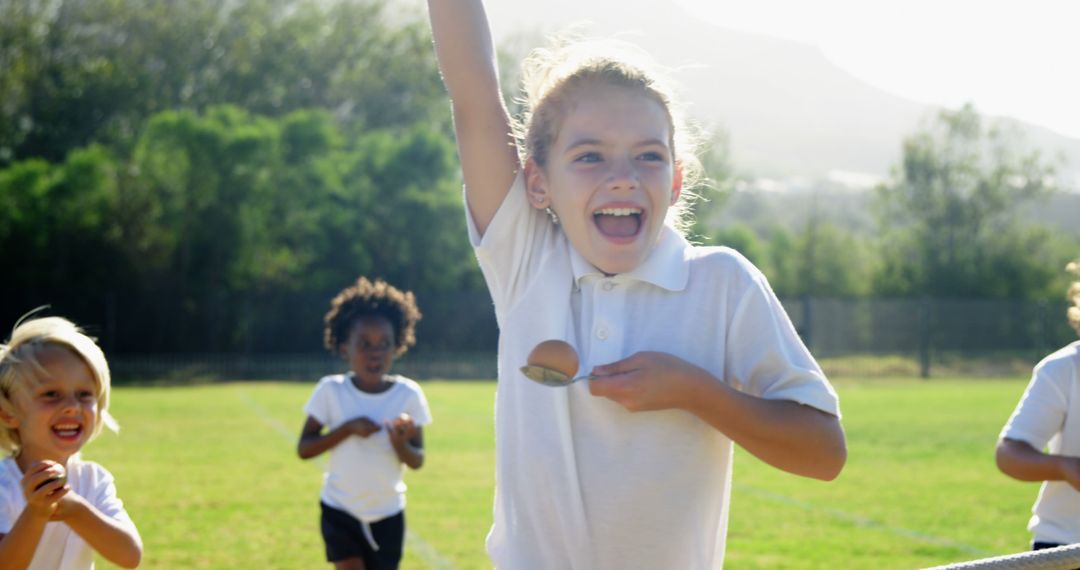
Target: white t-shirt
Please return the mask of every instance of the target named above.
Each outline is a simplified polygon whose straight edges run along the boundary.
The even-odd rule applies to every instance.
[[[1039,450],[1047,449],[1052,454],[1080,456],[1080,379],[1077,374],[1080,369],[1080,340],[1047,356],[1034,369],[1032,378],[1016,409],[1001,433],[1001,437],[1024,441]],[[1080,542],[1080,493],[1064,481],[1046,481],[1041,486],[1028,527],[1034,534],[1034,541],[1067,544]]]
[[[644,350],[661,351],[683,358],[747,393],[767,398],[793,400],[839,416],[837,396],[798,336],[763,275],[733,249],[693,247],[667,226],[647,259],[632,272],[607,278],[579,255],[546,215],[528,205],[520,175],[481,240],[470,218],[470,237],[494,302],[499,328],[499,380],[496,397],[496,490],[494,523],[486,545],[496,567],[514,570],[547,569],[718,568],[722,567],[730,490],[732,440],[686,411],[670,410],[633,413],[608,400],[591,396],[584,381],[567,388],[550,388],[528,380],[519,372],[533,346],[546,339],[564,339],[578,350],[582,373]]]
[[[396,455],[385,428],[365,438],[352,435],[331,449],[320,499],[329,506],[348,512],[359,520],[370,523],[396,514],[404,509],[406,485],[403,480],[404,466]],[[361,391],[352,383],[350,375],[339,374],[322,378],[304,408],[307,414],[331,430],[350,420],[363,416],[380,425],[395,418],[403,412],[408,413],[418,426],[429,425],[432,420],[428,404],[420,386],[413,380],[400,376],[392,376],[394,384],[385,392],[374,394]]]
[[[64,522],[48,522],[30,565],[29,570],[85,570],[94,568],[94,553],[92,548]],[[71,457],[67,466],[68,484],[72,487],[72,491],[85,499],[104,515],[129,527],[134,531],[135,527],[117,495],[112,475],[100,464]],[[21,486],[23,475],[13,457],[0,461],[0,533],[8,534],[27,504]]]

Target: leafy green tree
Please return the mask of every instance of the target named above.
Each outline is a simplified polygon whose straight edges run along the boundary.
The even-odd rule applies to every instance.
[[[116,223],[117,202],[116,165],[108,151],[98,145],[71,152],[64,163],[55,166],[39,159],[16,162],[0,172],[0,259],[4,260],[6,270],[0,286],[5,306],[19,315],[36,306],[52,303],[72,314],[92,314],[99,322],[108,282],[126,271],[122,256],[118,255],[120,235]]]
[[[850,231],[828,220],[819,220],[814,214],[797,234],[784,227],[774,226],[768,235],[768,253],[762,267],[775,291],[782,297],[862,297],[869,294],[872,284],[875,251],[867,240],[861,239]]]
[[[462,198],[452,141],[443,133],[424,126],[418,126],[402,133],[383,131],[372,132],[359,140],[350,162],[348,180],[362,200],[356,214],[362,218],[352,227],[361,229],[352,239],[371,246],[369,252],[373,270],[390,281],[405,284],[422,291],[444,291],[481,286],[466,236],[465,219],[461,209]]]
[[[725,205],[732,191],[737,179],[731,159],[730,139],[726,131],[716,127],[701,146],[699,153],[703,179],[703,184],[689,190],[694,194],[691,200],[689,235],[692,241],[707,245],[716,243],[714,233],[717,226],[716,217]]]
[[[253,279],[251,258],[257,256],[253,235],[260,233],[251,223],[265,206],[277,149],[277,125],[268,119],[253,117],[236,108],[220,107],[201,117],[189,111],[167,112],[155,116],[138,142],[132,164],[139,173],[132,188],[144,196],[145,209],[137,218],[149,228],[150,240],[141,243],[150,255],[142,256],[143,281],[158,298],[173,298],[171,303],[154,303],[152,309],[162,321],[176,323],[175,327],[155,332],[160,343],[177,346],[189,339],[207,338],[211,345],[225,344],[230,336],[229,321],[235,318],[228,293],[244,290]]]
[[[1050,282],[1049,276],[1063,266],[1065,259],[1041,269],[1021,258],[1047,259],[1046,244],[1033,243],[1032,230],[1019,227],[1011,214],[1018,205],[1053,191],[1055,168],[1037,151],[1025,148],[1017,133],[997,126],[988,126],[969,104],[958,111],[942,111],[935,122],[904,140],[902,162],[895,170],[891,182],[879,188],[877,203],[882,229],[882,267],[875,284],[875,291],[887,295],[958,297],[979,297],[1003,295],[1028,298],[1042,295],[1046,290],[1034,282]],[[999,271],[1006,267],[1023,268],[1022,274]],[[1018,250],[1019,243],[1033,249]]]
[[[720,245],[729,247],[736,250],[754,264],[760,266],[766,259],[767,246],[752,229],[743,224],[736,223],[712,232],[709,238],[710,245]]]
[[[127,149],[150,116],[169,109],[184,108],[200,110],[227,103],[263,115],[279,117],[302,108],[321,108],[333,112],[336,121],[348,129],[391,127],[415,122],[446,123],[445,96],[438,77],[425,20],[418,11],[403,11],[388,0],[244,0],[239,2],[142,0],[0,0],[0,146],[0,165],[32,156],[60,162],[68,151],[94,142]]]

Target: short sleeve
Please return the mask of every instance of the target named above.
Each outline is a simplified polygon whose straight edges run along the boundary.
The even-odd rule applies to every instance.
[[[523,175],[520,171],[484,234],[480,236],[466,206],[466,212],[470,241],[496,308],[497,316],[506,312],[521,296],[531,280],[543,257],[559,234],[559,230],[544,213],[528,205]]]
[[[1038,366],[1025,392],[1002,432],[1000,437],[1025,441],[1037,449],[1044,449],[1054,435],[1060,432],[1064,424],[1067,406],[1067,398],[1061,382],[1061,366]]]
[[[93,486],[90,496],[86,497],[101,513],[112,519],[129,525],[134,526],[117,493],[114,477],[103,467],[95,463],[87,464],[92,468]]]
[[[319,382],[308,401],[304,406],[304,410],[306,414],[314,419],[324,426],[329,426],[331,421],[331,415],[329,398],[330,394],[330,384],[325,378]]]
[[[840,416],[838,397],[822,371],[798,335],[788,316],[763,275],[751,265],[746,276],[748,282],[734,308],[727,333],[725,377],[735,379],[747,393],[768,399],[790,400],[819,409],[833,415]]]
[[[12,529],[22,510],[22,505],[26,501],[20,500],[21,494],[20,480],[13,478],[7,464],[11,460],[3,460],[0,464],[0,533],[7,534]]]
[[[413,396],[408,402],[406,411],[417,425],[424,426],[431,424],[433,419],[426,397],[419,385],[415,385],[415,391]]]

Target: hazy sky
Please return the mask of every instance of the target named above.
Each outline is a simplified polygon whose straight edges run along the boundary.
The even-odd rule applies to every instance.
[[[955,107],[972,101],[980,113],[1006,115],[1047,127],[1074,138],[1080,138],[1080,0],[818,0],[811,2],[795,0],[675,0],[689,11],[725,27],[805,42],[820,47],[831,61],[867,82],[894,93],[919,102]]]

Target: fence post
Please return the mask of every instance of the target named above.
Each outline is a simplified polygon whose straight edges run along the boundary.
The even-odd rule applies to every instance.
[[[930,358],[931,347],[930,332],[930,298],[925,296],[920,299],[918,309],[918,340],[919,350],[920,372],[921,378],[925,379],[930,377],[930,369],[931,365]]]

